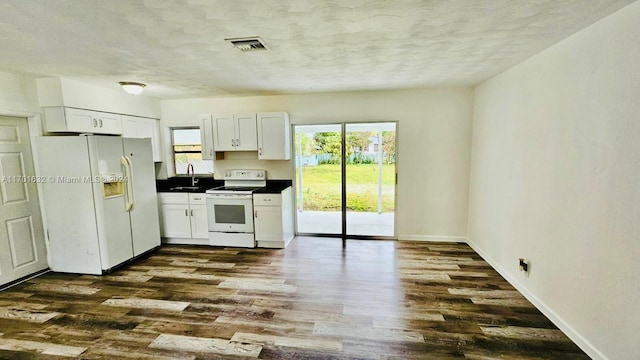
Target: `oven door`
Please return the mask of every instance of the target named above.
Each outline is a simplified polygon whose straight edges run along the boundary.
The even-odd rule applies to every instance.
[[[208,228],[210,232],[254,233],[253,212],[253,207],[251,194],[247,197],[237,197],[209,194],[206,198],[208,218]]]

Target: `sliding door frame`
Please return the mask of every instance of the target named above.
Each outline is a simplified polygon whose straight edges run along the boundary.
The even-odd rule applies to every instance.
[[[297,194],[297,188],[298,184],[295,178],[296,170],[296,136],[295,126],[332,125],[340,125],[341,131],[341,230],[342,234],[318,233],[304,233],[298,232],[298,196],[294,196],[295,228],[295,236],[302,236],[324,237],[337,238],[341,238],[343,247],[346,246],[346,239],[371,240],[397,240],[398,179],[399,145],[399,122],[395,120],[388,121],[368,121],[348,122],[328,123],[306,124],[291,124],[292,149],[293,159],[292,163],[294,178],[294,193]],[[352,124],[358,124],[361,123],[373,124],[380,123],[395,123],[395,130],[396,134],[395,139],[395,160],[394,203],[394,236],[370,235],[351,235],[347,233],[347,198],[346,145],[346,126]]]

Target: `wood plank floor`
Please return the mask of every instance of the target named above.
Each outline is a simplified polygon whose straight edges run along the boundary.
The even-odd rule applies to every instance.
[[[376,241],[349,241],[344,251],[338,239],[298,237],[284,250],[222,248],[187,246],[165,246],[148,256],[104,276],[49,273],[0,293],[0,359],[63,358],[101,359],[221,359],[231,358],[298,359],[589,359],[585,354],[465,244]]]

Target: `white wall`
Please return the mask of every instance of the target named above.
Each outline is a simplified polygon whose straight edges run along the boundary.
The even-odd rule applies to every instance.
[[[464,239],[466,234],[471,121],[473,112],[473,91],[468,88],[453,88],[367,92],[352,92],[259,97],[170,100],[162,101],[162,125],[166,127],[175,126],[198,125],[198,115],[204,113],[270,111],[285,111],[289,113],[292,124],[304,124],[369,121],[399,121],[398,144],[399,163],[398,210],[398,234],[400,239]],[[227,152],[227,159],[216,162],[215,170],[218,174],[224,168],[245,167],[265,168],[271,178],[293,179],[292,161],[258,161],[256,153],[229,156]]]
[[[636,2],[477,87],[474,114],[469,217],[469,238],[471,244],[524,293],[536,302],[556,323],[594,358],[627,359],[636,358],[640,352],[640,306],[640,276],[637,268],[640,251],[640,45],[640,3]],[[528,278],[518,271],[518,256],[529,259],[532,267]]]
[[[40,113],[36,91],[36,86],[35,79],[28,76],[19,75],[11,73],[0,72],[0,113]]]

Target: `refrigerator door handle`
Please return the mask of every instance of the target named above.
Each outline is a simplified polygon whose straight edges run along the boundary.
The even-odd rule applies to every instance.
[[[134,202],[132,180],[133,172],[131,160],[125,156],[121,156],[121,162],[124,167],[125,185],[126,198],[125,207],[125,211],[129,211],[133,208]]]

